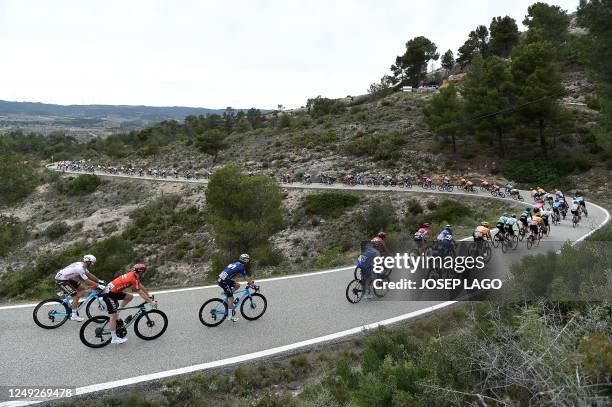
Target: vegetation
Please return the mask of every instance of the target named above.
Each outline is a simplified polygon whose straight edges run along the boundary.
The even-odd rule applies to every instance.
[[[343,113],[346,109],[344,104],[336,100],[331,99],[318,96],[313,99],[308,99],[307,104],[307,108],[309,113],[313,118],[317,118],[326,115],[331,115]]]
[[[39,179],[32,166],[26,162],[22,156],[11,152],[0,154],[0,190],[0,204],[8,205],[13,204],[27,197],[35,188],[39,184]]]
[[[95,192],[98,187],[102,182],[101,178],[99,176],[92,174],[82,174],[71,180],[67,184],[67,192],[71,195],[84,195],[89,194]]]
[[[261,251],[268,247],[268,240],[270,236],[281,228],[283,224],[281,201],[282,195],[279,185],[273,179],[260,175],[252,177],[246,177],[236,166],[226,166],[214,172],[210,180],[206,194],[207,203],[208,221],[214,235],[216,244],[220,251],[220,256],[213,267],[218,270],[237,257],[240,253],[249,252],[255,257],[254,251]]]
[[[71,229],[65,222],[61,221],[56,221],[48,226],[43,232],[43,235],[47,237],[52,240],[58,239],[67,233]]]
[[[406,50],[404,54],[396,57],[395,64],[391,66],[395,86],[400,86],[409,85],[413,87],[418,87],[421,83],[427,68],[427,63],[431,60],[438,60],[439,56],[436,45],[428,39],[422,36],[418,36],[410,40],[406,44]]]
[[[27,241],[29,234],[28,229],[26,224],[22,222],[17,218],[13,216],[0,215],[0,257],[5,257],[11,252],[23,246]]]
[[[359,202],[359,197],[353,194],[338,192],[324,192],[324,193],[308,195],[304,199],[304,210],[306,214],[311,215],[315,214],[324,217],[339,217],[345,209]]]

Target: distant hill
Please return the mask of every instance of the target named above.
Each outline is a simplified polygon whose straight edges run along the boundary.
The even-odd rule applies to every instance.
[[[4,101],[0,100],[0,115],[46,116],[63,116],[83,118],[105,118],[110,117],[131,120],[139,119],[149,121],[159,121],[167,119],[172,119],[181,120],[190,115],[222,114],[225,109],[215,109],[173,106],[164,107],[142,106],[120,105],[62,105],[28,102],[20,102]]]

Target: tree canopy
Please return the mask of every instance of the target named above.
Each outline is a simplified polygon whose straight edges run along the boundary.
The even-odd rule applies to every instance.
[[[396,57],[395,65],[390,66],[397,86],[410,85],[414,87],[418,87],[422,80],[427,68],[427,63],[431,60],[438,60],[439,56],[437,52],[437,46],[431,41],[425,37],[421,36],[409,40],[406,44],[406,50],[404,54]]]
[[[491,22],[489,28],[490,34],[489,49],[492,54],[504,58],[508,58],[511,54],[512,48],[519,43],[520,37],[518,27],[515,20],[508,16],[502,17],[494,17]]]

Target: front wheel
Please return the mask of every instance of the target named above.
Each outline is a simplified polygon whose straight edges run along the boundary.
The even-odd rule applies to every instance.
[[[92,297],[88,302],[86,306],[86,314],[89,319],[95,316],[103,316],[107,315],[107,309],[106,305],[102,299],[102,297]]]
[[[359,280],[363,279],[362,278],[362,272],[361,268],[357,267],[356,266],[354,273],[354,279]]]
[[[526,245],[528,250],[530,250],[532,248],[533,244],[533,238],[531,235],[527,237],[527,240]]]
[[[62,301],[58,299],[48,299],[38,304],[33,311],[33,321],[40,327],[46,329],[54,329],[59,327],[66,322],[71,312],[66,304]]]
[[[386,276],[382,275],[380,277],[376,278],[372,281],[372,288],[373,292],[376,297],[381,298],[385,296],[389,290],[388,284],[390,279]],[[378,288],[376,287],[378,284]]]
[[[152,340],[158,338],[166,331],[168,324],[168,319],[165,313],[156,309],[152,309],[141,314],[134,323],[134,333],[140,338],[144,340]]]
[[[109,344],[112,338],[110,328],[108,328],[109,318],[108,316],[97,316],[86,321],[81,327],[79,335],[81,342],[85,345],[92,348],[100,348]]]
[[[218,298],[214,298],[205,302],[200,309],[199,314],[199,318],[202,324],[209,327],[213,327],[217,326],[221,324],[225,318],[228,312],[228,308],[227,304],[222,300]]]
[[[245,298],[241,305],[240,309],[242,316],[246,319],[250,321],[256,320],[262,316],[265,312],[267,308],[267,301],[265,297],[261,294],[257,293],[252,293],[249,297]]]
[[[346,298],[350,303],[355,304],[359,302],[362,298],[364,293],[364,289],[361,280],[355,279],[350,282],[347,286],[346,291]]]

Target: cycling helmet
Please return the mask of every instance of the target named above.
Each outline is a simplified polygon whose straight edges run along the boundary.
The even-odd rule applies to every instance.
[[[431,223],[427,222],[426,221],[423,225],[423,227],[427,227],[425,228],[431,227]]]
[[[386,237],[386,233],[384,231],[380,231],[377,235],[379,237],[383,239],[387,238]]]
[[[89,263],[94,264],[96,261],[96,257],[90,254],[83,256],[83,262],[91,262]]]
[[[372,240],[370,243],[371,247],[378,250],[382,248],[382,242],[379,240]]]
[[[489,227],[489,223],[487,221],[483,221],[482,223],[481,221],[481,225],[485,227]]]
[[[504,213],[502,216],[507,218],[508,216],[509,218],[509,214],[508,213]]]
[[[528,206],[525,210],[525,211],[530,212],[531,212],[531,208],[529,207]]]
[[[447,224],[445,227],[446,230],[449,230],[453,227],[449,224]]]
[[[250,256],[247,254],[241,254],[239,258],[239,262],[245,264],[249,262],[250,260]]]
[[[141,263],[137,263],[139,264],[135,264],[132,268],[132,272],[133,271],[137,273],[142,273],[146,272],[147,268],[145,264]]]

